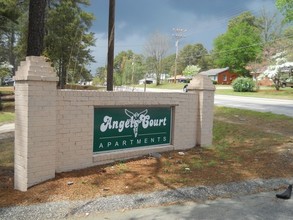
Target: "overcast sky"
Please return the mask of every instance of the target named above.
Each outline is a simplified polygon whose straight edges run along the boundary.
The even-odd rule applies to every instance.
[[[115,52],[116,56],[121,50],[131,50],[135,53],[143,54],[144,50],[144,46],[149,36],[154,33],[159,31],[160,33],[168,35],[172,40],[172,34],[174,34],[173,28],[180,28],[188,30],[185,33],[186,37],[180,41],[179,45],[180,49],[185,45],[189,44],[202,43],[206,49],[211,50],[213,47],[213,40],[218,36],[226,31],[228,21],[232,18],[246,11],[250,11],[259,17],[263,8],[273,13],[277,11],[275,7],[275,0],[116,0],[115,27]],[[92,73],[98,66],[105,66],[107,58],[107,42],[108,22],[109,0],[91,0],[91,6],[84,9],[93,13],[96,18],[91,29],[95,34],[96,38],[96,46],[92,48],[96,63],[91,65]],[[173,37],[174,43],[174,48],[170,48],[170,53],[175,53],[175,40]]]

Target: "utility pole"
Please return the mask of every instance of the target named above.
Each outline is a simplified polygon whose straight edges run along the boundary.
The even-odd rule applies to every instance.
[[[174,36],[176,40],[175,44],[176,50],[175,63],[174,78],[174,83],[176,83],[177,67],[178,56],[179,42],[181,39],[185,37],[186,36],[182,34],[188,30],[185,29],[177,28],[173,28],[173,31],[175,31],[175,34],[172,35]]]
[[[109,11],[108,30],[108,55],[107,60],[108,58],[107,73],[107,91],[113,91],[113,75],[114,57],[114,42],[115,24],[115,0],[109,0]]]

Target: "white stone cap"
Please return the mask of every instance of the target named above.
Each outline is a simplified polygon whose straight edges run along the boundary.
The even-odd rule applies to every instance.
[[[29,80],[36,81],[58,81],[59,79],[56,75],[56,74],[50,62],[47,62],[47,58],[46,58],[42,56],[29,56],[28,58],[27,56],[25,61],[22,61],[14,78],[16,82],[17,81]]]
[[[210,78],[207,76],[202,75],[198,75],[194,77],[193,78],[188,85],[187,90],[188,88],[188,91],[202,90],[209,91],[215,91],[215,87],[212,82]]]

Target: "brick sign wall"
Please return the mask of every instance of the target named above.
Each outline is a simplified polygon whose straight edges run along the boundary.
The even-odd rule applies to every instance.
[[[99,164],[104,164],[123,159],[132,158],[155,152],[160,152],[174,150],[183,150],[198,146],[202,147],[211,145],[212,139],[214,92],[215,88],[206,76],[196,76],[188,86],[188,93],[146,93],[57,90],[56,85],[58,79],[51,65],[42,57],[27,57],[18,69],[15,78],[15,111],[16,115],[14,181],[16,189],[23,191],[34,185],[54,177],[56,173],[85,168]]]

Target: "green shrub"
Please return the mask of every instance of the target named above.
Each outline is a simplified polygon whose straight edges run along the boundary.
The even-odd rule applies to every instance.
[[[233,90],[236,92],[253,92],[255,88],[256,85],[254,81],[252,80],[254,79],[243,77],[239,77],[235,79],[232,83]]]

